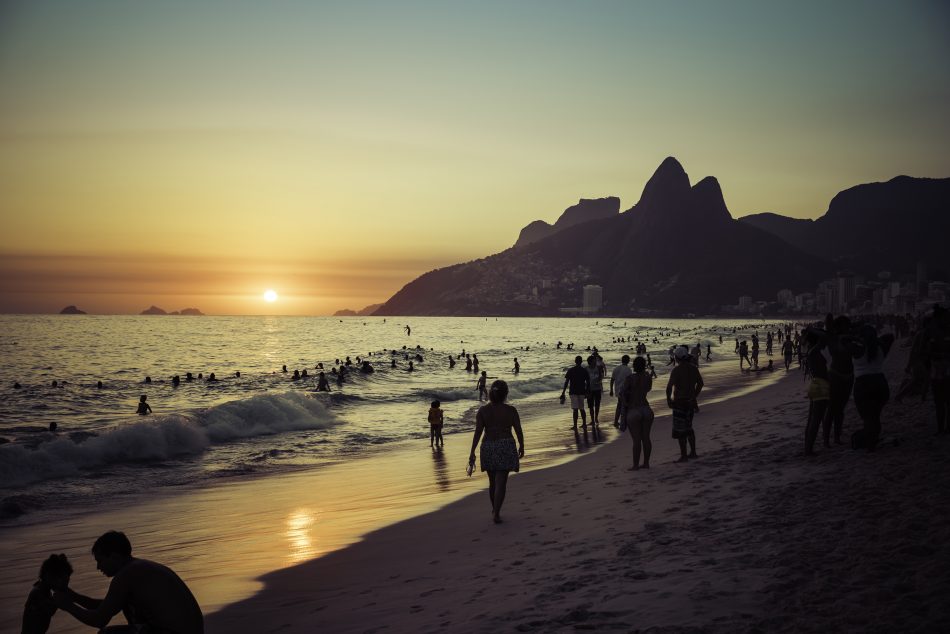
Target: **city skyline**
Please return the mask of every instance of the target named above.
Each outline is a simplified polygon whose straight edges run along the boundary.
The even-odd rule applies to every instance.
[[[752,3],[641,5],[614,3],[351,4],[286,2],[273,5],[213,2],[149,5],[91,2],[79,4],[6,3],[0,24],[0,165],[0,312],[55,312],[69,303],[95,313],[136,313],[153,304],[171,311],[193,306],[214,314],[324,314],[383,301],[424,271],[493,254],[512,245],[521,227],[538,218],[550,222],[580,198],[620,196],[622,210],[632,206],[658,163],[671,154],[690,166],[691,181],[716,175],[733,217],[768,211],[798,218],[818,218],[836,193],[851,186],[899,176],[948,177],[950,70],[935,61],[949,58],[948,9],[937,3],[799,3],[786,8]],[[279,301],[263,301],[268,288],[279,293]]]

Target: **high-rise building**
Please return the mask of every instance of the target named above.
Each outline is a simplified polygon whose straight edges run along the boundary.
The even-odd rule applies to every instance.
[[[739,310],[748,311],[752,309],[754,305],[753,298],[750,296],[740,296],[738,303]]]
[[[847,273],[843,273],[838,275],[836,279],[837,293],[836,309],[841,312],[846,312],[851,301],[855,299],[856,283],[854,276]]]
[[[916,293],[918,300],[927,297],[928,293],[928,289],[927,268],[926,263],[918,260],[916,268]]]
[[[777,297],[778,303],[785,306],[789,306],[793,304],[795,295],[792,290],[788,289],[783,289],[778,292]]]
[[[603,288],[598,285],[585,285],[583,288],[583,312],[589,314],[599,312],[603,305]]]

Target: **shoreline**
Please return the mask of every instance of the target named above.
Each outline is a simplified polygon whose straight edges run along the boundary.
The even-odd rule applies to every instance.
[[[261,589],[260,576],[353,544],[379,528],[432,511],[484,489],[484,473],[468,479],[463,473],[471,439],[470,432],[447,435],[447,450],[433,453],[418,440],[394,443],[366,458],[254,478],[224,479],[209,486],[163,487],[155,498],[146,500],[137,495],[108,501],[92,510],[69,509],[4,528],[0,554],[8,563],[0,585],[0,629],[16,626],[24,588],[32,583],[38,564],[51,552],[65,552],[75,564],[74,587],[93,596],[105,591],[106,580],[91,567],[87,548],[104,529],[126,530],[138,555],[168,564],[189,583],[207,614],[252,595]],[[607,422],[600,436],[570,433],[570,408],[558,405],[554,396],[518,401],[530,443],[520,476],[572,462],[578,454],[599,452],[612,444],[618,432]],[[733,400],[779,379],[777,374],[738,375],[727,370],[732,360],[709,366],[718,378],[709,393],[710,400]],[[53,632],[82,632],[86,629],[64,617],[54,619]],[[612,420],[613,400],[605,397],[603,419]]]
[[[263,589],[254,596],[207,616],[207,632],[499,631],[648,630],[665,631],[890,631],[896,628],[931,632],[950,628],[950,609],[941,602],[950,586],[945,570],[950,557],[950,490],[945,462],[949,442],[931,437],[932,403],[890,403],[885,410],[885,436],[903,439],[899,448],[887,444],[873,454],[832,446],[808,460],[800,454],[807,404],[800,372],[794,370],[773,385],[735,399],[707,405],[695,421],[700,458],[681,466],[670,462],[678,451],[669,436],[669,417],[658,416],[653,430],[654,454],[650,471],[629,472],[630,438],[558,466],[512,476],[501,526],[491,524],[484,491],[376,531],[340,551],[262,576]],[[889,380],[896,387],[904,349],[887,360]],[[845,438],[860,425],[851,403],[845,418]],[[904,502],[908,497],[925,506],[917,513]]]

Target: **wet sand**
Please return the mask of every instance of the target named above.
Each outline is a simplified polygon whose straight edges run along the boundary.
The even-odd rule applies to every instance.
[[[208,617],[208,632],[412,632],[577,631],[717,632],[950,631],[950,487],[950,438],[934,438],[932,403],[889,403],[884,416],[885,444],[873,454],[843,446],[820,448],[812,459],[801,455],[807,402],[800,372],[794,371],[773,386],[733,400],[705,406],[695,422],[700,459],[679,465],[668,416],[655,423],[653,468],[630,473],[630,441],[626,438],[561,466],[512,476],[502,525],[492,525],[487,494],[478,494],[375,532],[347,548],[264,577],[263,591]],[[906,351],[898,350],[888,362],[891,385],[896,387]],[[860,425],[851,403],[845,423],[846,437]]]

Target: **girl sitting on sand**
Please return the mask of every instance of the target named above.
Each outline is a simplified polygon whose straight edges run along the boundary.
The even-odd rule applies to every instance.
[[[40,569],[39,577],[28,596],[24,609],[21,634],[45,634],[48,630],[52,617],[57,609],[51,596],[52,591],[65,592],[67,588],[73,570],[65,554],[52,554],[44,561]]]

